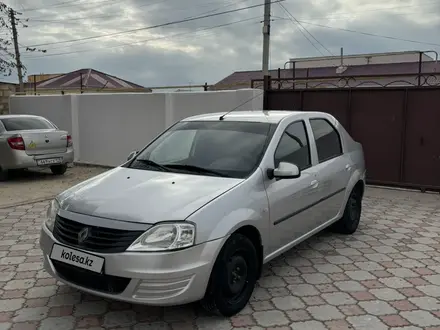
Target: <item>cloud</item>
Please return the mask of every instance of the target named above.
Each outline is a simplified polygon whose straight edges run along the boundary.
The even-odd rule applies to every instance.
[[[94,39],[40,46],[47,50],[47,54],[23,52],[22,57],[29,74],[67,72],[82,68],[93,68],[147,86],[214,83],[234,71],[260,69],[262,44],[261,26],[263,7],[250,9],[189,22]],[[439,46],[418,44],[400,40],[393,40],[340,30],[345,29],[420,41],[435,43],[440,20],[440,2],[432,0],[390,0],[386,2],[377,0],[334,0],[330,2],[322,0],[287,0],[282,3],[299,22],[332,53],[338,54],[341,46],[346,54],[410,50],[440,50]],[[21,19],[29,18],[29,27],[20,29],[20,45],[46,44],[109,34],[146,27],[205,14],[212,14],[263,3],[263,0],[82,0],[77,1],[59,0],[10,0],[7,4],[22,12]],[[285,11],[277,4],[272,4],[271,68],[282,67],[289,58],[298,57],[328,55],[327,50],[322,47],[303,29],[289,19]],[[303,31],[311,41],[305,38],[299,29]],[[326,28],[318,25],[333,27]]]

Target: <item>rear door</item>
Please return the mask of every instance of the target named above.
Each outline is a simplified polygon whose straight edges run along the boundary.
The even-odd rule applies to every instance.
[[[311,129],[315,142],[318,160],[319,164],[316,165],[320,180],[319,189],[319,197],[320,203],[316,205],[317,210],[323,217],[317,218],[318,222],[314,226],[318,226],[335,217],[343,204],[347,186],[352,172],[351,161],[348,155],[343,152],[343,146],[340,134],[335,126],[326,118],[310,118],[310,123]]]
[[[13,117],[3,118],[2,121],[4,127],[9,134],[20,134],[24,141],[26,154],[31,155],[45,155],[66,152],[67,146],[67,132],[58,130],[52,123],[45,119],[40,117],[24,117]]]

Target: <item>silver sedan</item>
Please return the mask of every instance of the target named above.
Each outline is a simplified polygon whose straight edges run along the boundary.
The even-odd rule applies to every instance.
[[[60,129],[54,124],[43,117],[30,115],[0,115],[0,179],[4,179],[10,170],[24,169],[36,167],[49,167],[54,175],[61,175],[65,173],[67,169],[67,164],[73,162],[74,158],[72,139],[68,132]]]
[[[234,315],[244,308],[252,294],[263,265],[309,237],[330,226],[339,233],[353,234],[359,225],[365,182],[365,166],[362,146],[354,141],[334,117],[319,112],[259,111],[238,111],[225,114],[209,114],[188,118],[177,123],[159,136],[138,153],[134,152],[126,163],[67,190],[53,200],[40,236],[46,270],[57,279],[80,290],[104,297],[128,302],[161,306],[181,304],[201,300],[206,309],[225,316]]]

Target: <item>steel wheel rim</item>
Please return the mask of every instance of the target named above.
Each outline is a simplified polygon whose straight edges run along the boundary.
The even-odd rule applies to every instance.
[[[230,257],[226,264],[227,280],[225,296],[227,300],[228,304],[233,305],[239,303],[243,298],[248,286],[249,269],[248,262],[243,254],[237,251],[234,255]]]

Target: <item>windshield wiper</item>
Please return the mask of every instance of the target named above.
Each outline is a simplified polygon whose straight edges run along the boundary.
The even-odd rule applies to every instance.
[[[141,162],[147,165],[158,168],[164,171],[169,172],[170,172],[170,169],[165,166],[162,165],[148,159],[135,159],[135,161]]]
[[[182,169],[183,170],[190,172],[201,173],[213,175],[221,177],[231,177],[227,175],[216,171],[200,167],[194,165],[180,164],[165,164],[166,168]]]

